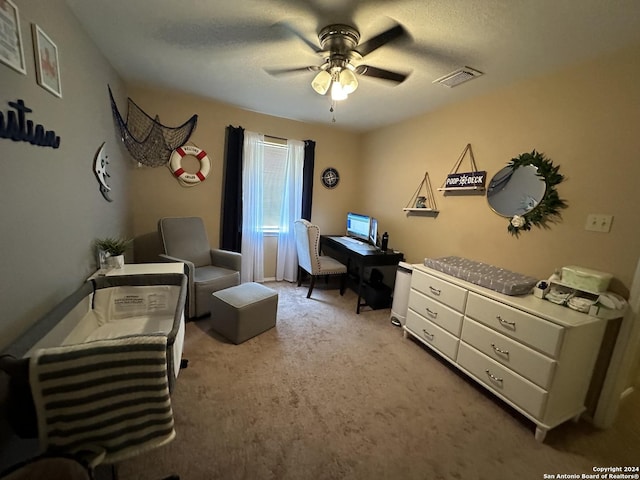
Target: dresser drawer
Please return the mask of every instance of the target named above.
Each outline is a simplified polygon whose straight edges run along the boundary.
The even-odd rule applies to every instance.
[[[457,363],[483,384],[487,386],[492,390],[499,393],[511,402],[536,418],[541,418],[545,407],[548,393],[544,390],[479,352],[463,342],[460,342]]]
[[[460,312],[464,312],[467,295],[467,290],[434,277],[418,270],[414,270],[412,275],[411,286],[414,289],[431,298],[435,299],[444,304]]]
[[[556,358],[562,340],[564,331],[563,327],[487,298],[483,297],[471,292],[467,301],[466,315],[481,323],[490,327],[497,331],[524,343],[535,349]]]
[[[493,359],[513,370],[547,391],[551,383],[557,362],[549,357],[529,348],[524,345],[470,319],[465,316],[462,332],[462,340]]]
[[[407,314],[405,327],[428,345],[434,348],[453,361],[456,359],[458,349],[459,339],[455,337],[441,328],[422,317],[412,310],[408,310]]]
[[[445,305],[430,298],[415,290],[410,292],[409,307],[428,320],[444,329],[459,338],[462,326],[463,314],[446,306]]]

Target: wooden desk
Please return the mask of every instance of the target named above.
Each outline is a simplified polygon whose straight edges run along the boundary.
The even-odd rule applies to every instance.
[[[383,252],[370,245],[357,243],[345,239],[341,236],[333,236],[321,235],[320,240],[320,249],[323,254],[330,256],[345,264],[350,275],[357,271],[357,287],[356,291],[358,294],[356,313],[360,314],[360,307],[368,305],[363,300],[363,288],[366,283],[364,272],[366,267],[375,267],[396,265],[405,258],[401,252],[390,250]]]

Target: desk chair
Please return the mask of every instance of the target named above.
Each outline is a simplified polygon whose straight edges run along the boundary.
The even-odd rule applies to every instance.
[[[159,219],[158,228],[164,250],[164,254],[159,255],[166,260],[185,263],[188,269],[187,314],[192,319],[210,314],[211,293],[241,284],[240,283],[241,255],[240,253],[211,248],[207,236],[203,220],[198,217],[168,217]]]
[[[340,295],[344,295],[347,273],[347,267],[333,258],[319,254],[319,247],[320,231],[318,226],[311,223],[303,219],[294,221],[294,227],[298,259],[298,287],[302,282],[303,271],[307,273],[311,276],[307,298],[310,298],[315,284],[316,276],[341,275],[340,291]]]

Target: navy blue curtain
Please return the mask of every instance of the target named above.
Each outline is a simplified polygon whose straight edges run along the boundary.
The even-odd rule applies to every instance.
[[[311,221],[313,189],[314,168],[315,156],[315,141],[311,140],[305,140],[304,155],[303,180],[302,205],[302,218]]]
[[[226,129],[223,190],[222,194],[221,231],[220,245],[222,249],[237,252],[241,252],[242,216],[242,160],[244,136],[244,129],[240,127],[234,127],[229,125]]]
[[[242,161],[244,137],[244,129],[240,127],[234,127],[229,125],[226,129],[223,190],[222,194],[221,231],[220,245],[222,249],[237,252],[241,252],[242,226]],[[310,221],[312,208],[313,185],[315,154],[315,141],[305,139],[304,156],[302,204],[302,218]]]

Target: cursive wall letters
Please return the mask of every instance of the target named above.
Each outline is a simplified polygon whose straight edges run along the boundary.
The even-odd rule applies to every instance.
[[[9,106],[16,110],[14,111],[8,110],[7,114],[6,124],[4,115],[0,111],[0,138],[8,138],[14,141],[21,141],[30,143],[34,145],[46,147],[59,148],[60,142],[60,137],[56,135],[54,131],[46,131],[44,126],[40,124],[34,126],[34,122],[25,118],[27,113],[32,113],[31,109],[27,107],[22,99],[18,99],[17,102],[8,102]]]

